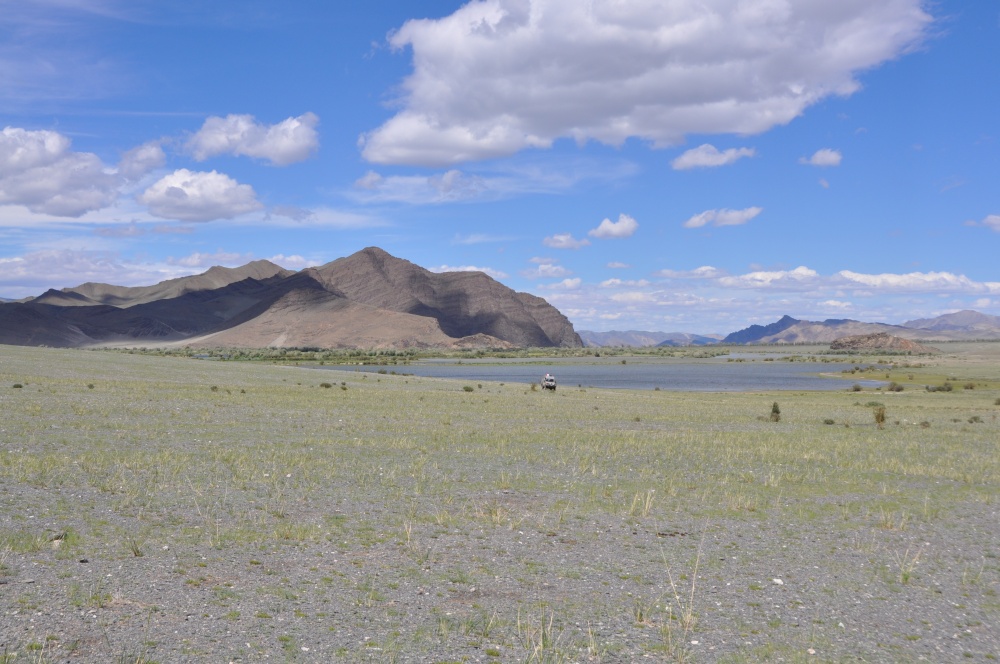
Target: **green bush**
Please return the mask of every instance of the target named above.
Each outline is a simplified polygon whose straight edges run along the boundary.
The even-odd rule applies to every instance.
[[[780,409],[778,403],[774,402],[771,410],[770,417],[770,421],[775,422],[780,422]]]
[[[466,392],[473,392],[475,388],[467,385],[468,386],[464,386],[463,389]]]

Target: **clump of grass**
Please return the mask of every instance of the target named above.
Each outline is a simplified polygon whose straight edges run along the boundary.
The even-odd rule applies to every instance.
[[[779,422],[781,417],[781,413],[779,405],[777,402],[773,402],[770,415],[770,421],[775,422]]]
[[[971,390],[975,389],[975,383],[972,382],[968,382],[963,385],[964,390]]]
[[[324,382],[320,384],[320,386],[321,388],[328,389],[332,387],[332,384],[331,384],[327,382]]]
[[[894,381],[887,386],[887,391],[894,392],[902,392],[904,389],[904,387]]]
[[[855,392],[859,392],[863,389],[861,385],[857,383],[856,383],[852,385],[851,390]]]
[[[953,390],[953,386],[951,382],[947,381],[939,386],[934,386],[928,385],[925,389],[929,392],[950,392]]]
[[[876,425],[878,429],[883,429],[885,424],[886,417],[885,408],[884,406],[879,406],[874,409],[874,417]]]
[[[968,420],[969,423],[982,423],[983,421],[981,417],[977,415],[973,416],[971,416]]]
[[[835,420],[831,418],[827,418],[822,421],[826,425],[831,425],[835,424]]]
[[[12,386],[13,389],[21,389],[23,388],[23,384],[19,383],[14,383]]]
[[[476,389],[472,386],[468,385],[464,386],[463,387],[463,391],[468,392],[472,392]]]

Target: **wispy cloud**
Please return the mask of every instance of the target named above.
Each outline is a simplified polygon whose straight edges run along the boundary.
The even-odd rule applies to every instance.
[[[510,276],[502,271],[487,267],[471,266],[472,265],[458,266],[440,265],[442,266],[430,267],[428,270],[435,273],[458,272],[481,272],[495,279],[503,279]]]
[[[708,210],[691,217],[682,225],[686,228],[699,228],[707,225],[718,226],[724,226],[741,225],[746,223],[759,215],[764,209],[756,206],[740,210],[724,209],[718,209]]]
[[[586,246],[590,245],[590,241],[586,239],[576,239],[569,233],[562,233],[544,238],[542,242],[545,246],[556,249],[560,249],[577,250]]]
[[[755,150],[751,148],[733,148],[721,151],[711,144],[704,144],[698,147],[688,150],[671,162],[673,170],[686,170],[696,168],[704,168],[724,166],[735,162],[742,158],[755,156]]]

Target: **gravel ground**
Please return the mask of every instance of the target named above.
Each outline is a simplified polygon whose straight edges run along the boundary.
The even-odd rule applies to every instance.
[[[884,495],[808,491],[809,469],[796,482],[758,481],[769,468],[715,469],[700,475],[672,465],[671,456],[635,441],[682,439],[672,454],[681,456],[686,443],[769,426],[736,414],[700,434],[671,421],[638,422],[630,413],[604,423],[605,437],[623,436],[635,452],[612,452],[607,442],[544,450],[519,429],[542,397],[575,419],[626,397],[595,391],[543,396],[513,386],[476,388],[482,413],[439,404],[470,397],[452,383],[385,377],[373,385],[353,376],[347,390],[318,388],[299,370],[120,357],[101,380],[94,358],[76,371],[100,384],[86,390],[71,369],[42,371],[35,355],[3,356],[0,449],[0,662],[681,662],[932,662],[995,661],[1000,655],[1000,528],[994,474],[975,480],[946,479],[947,472],[880,472],[872,482]],[[811,425],[820,435],[855,436],[863,448],[876,432]],[[970,434],[995,456],[995,418]],[[739,396],[699,395],[706,408],[742,407]],[[343,400],[319,412],[309,403],[319,398]],[[788,424],[793,446],[807,428]],[[34,372],[19,391],[8,387],[30,371]],[[156,399],[145,399],[143,385],[155,385]],[[651,400],[633,406],[652,413]],[[514,434],[499,439],[506,421]],[[646,483],[625,484],[631,473]]]

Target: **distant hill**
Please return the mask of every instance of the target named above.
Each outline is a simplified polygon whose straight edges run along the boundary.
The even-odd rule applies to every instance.
[[[934,341],[987,339],[1000,339],[1000,318],[969,311],[925,320],[912,321],[902,325],[892,325],[880,323],[868,323],[847,319],[829,319],[822,322],[799,320],[786,315],[774,323],[765,326],[753,325],[729,335],[723,339],[723,343],[732,344],[825,343],[830,343],[840,338],[863,335],[887,334],[904,339]]]
[[[128,287],[91,283],[46,293],[26,301],[0,303],[0,344],[70,347],[105,345],[165,345],[268,347],[358,347],[363,348],[448,347],[583,346],[567,318],[541,298],[514,291],[481,272],[434,273],[373,246],[322,266],[293,273],[267,261],[256,261],[239,268],[214,267],[202,274],[143,287]]]
[[[717,343],[721,337],[675,332],[633,331],[612,331],[606,332],[578,331],[585,346],[592,347],[639,347],[704,345]]]
[[[926,354],[940,353],[938,349],[920,344],[911,340],[898,337],[883,333],[860,335],[839,338],[832,342],[830,346],[832,350],[866,351],[885,350],[909,353]]]

